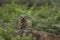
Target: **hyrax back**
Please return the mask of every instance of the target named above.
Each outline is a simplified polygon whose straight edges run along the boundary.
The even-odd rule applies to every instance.
[[[33,28],[31,32],[32,34],[32,35],[36,37],[36,40],[60,40],[60,36],[50,33],[42,31],[38,31],[34,29]]]

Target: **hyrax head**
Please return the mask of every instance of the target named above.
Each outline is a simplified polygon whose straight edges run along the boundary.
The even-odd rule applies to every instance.
[[[27,17],[25,14],[22,14],[20,17],[21,21],[26,21]]]

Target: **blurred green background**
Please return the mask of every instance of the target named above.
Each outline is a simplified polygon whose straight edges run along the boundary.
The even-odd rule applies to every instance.
[[[32,20],[33,24],[33,28],[40,31],[44,31],[58,35],[60,35],[60,0],[0,0],[0,40],[20,40],[20,36],[18,35],[15,37],[14,38],[11,34],[18,30],[19,26],[19,16],[23,13],[25,13],[29,18],[30,19]],[[31,35],[28,37],[24,35],[23,36],[22,40],[33,40],[34,39],[35,40],[35,38],[32,38]]]

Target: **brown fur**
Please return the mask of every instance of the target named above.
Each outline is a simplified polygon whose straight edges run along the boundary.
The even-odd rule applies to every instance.
[[[38,31],[34,29],[33,28],[31,32],[32,34],[32,35],[36,37],[36,40],[60,40],[60,36],[49,33],[48,32]]]

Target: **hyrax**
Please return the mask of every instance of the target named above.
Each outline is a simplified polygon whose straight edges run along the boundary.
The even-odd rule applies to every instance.
[[[32,21],[30,19],[29,20],[25,14],[22,14],[20,17],[20,21],[19,19],[20,25],[20,29],[32,28]]]

